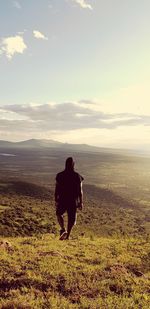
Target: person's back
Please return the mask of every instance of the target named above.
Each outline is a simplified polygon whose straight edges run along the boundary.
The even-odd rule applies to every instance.
[[[67,203],[66,207],[67,205],[69,208],[69,204],[71,207],[71,203],[76,203],[80,194],[80,186],[81,182],[83,179],[78,173],[73,170],[65,170],[57,174],[56,179],[56,181],[58,186],[59,198],[59,202],[62,203]]]
[[[81,209],[83,205],[82,200],[83,195],[82,190],[82,185],[83,177],[76,172],[74,170],[74,162],[73,160],[70,156],[66,161],[66,163],[65,170],[61,172],[56,175],[55,199],[56,205],[56,213],[58,220],[59,223],[61,227],[60,235],[60,239],[68,239],[72,228],[75,223],[76,219],[76,211],[77,207]],[[68,227],[67,232],[65,231],[64,224],[63,215],[67,210],[68,218]]]

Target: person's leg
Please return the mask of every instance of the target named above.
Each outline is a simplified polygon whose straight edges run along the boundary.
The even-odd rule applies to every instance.
[[[61,230],[64,230],[65,232],[64,220],[63,215],[57,215],[57,219],[59,224],[61,228]]]
[[[68,224],[67,231],[67,235],[66,239],[69,239],[70,234],[72,229],[76,222],[76,209],[72,209],[71,213],[69,210],[68,215]]]
[[[64,220],[63,215],[65,211],[64,207],[58,207],[56,211],[56,213],[57,219],[61,229],[60,232],[60,237],[62,233],[65,232]]]

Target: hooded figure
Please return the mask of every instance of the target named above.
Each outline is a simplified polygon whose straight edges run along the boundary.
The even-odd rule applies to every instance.
[[[56,213],[58,221],[59,224],[61,228],[60,233],[60,240],[67,239],[69,239],[69,236],[72,228],[76,221],[76,212],[78,207],[81,211],[83,207],[83,197],[82,184],[83,178],[81,175],[74,171],[74,165],[75,165],[74,161],[72,157],[70,157],[66,159],[65,168],[65,170],[61,172],[56,175],[55,199],[56,207]],[[67,232],[65,229],[63,216],[65,212],[67,212],[68,218],[68,223]]]

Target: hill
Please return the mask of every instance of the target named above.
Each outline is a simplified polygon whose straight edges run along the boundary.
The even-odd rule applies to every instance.
[[[61,145],[63,143],[52,140],[42,139],[31,139],[27,140],[18,142],[12,142],[0,140],[0,147],[17,148],[33,148],[50,147],[57,147]]]
[[[41,233],[58,233],[58,227],[56,219],[54,201],[54,188],[44,187],[36,184],[20,181],[11,181],[7,182],[1,182],[0,187],[0,235],[7,236],[15,236],[20,235],[24,236],[28,235],[32,236]],[[147,225],[149,218],[144,210],[140,208],[140,205],[134,203],[122,197],[110,190],[102,188],[99,188],[93,185],[84,185],[84,191],[85,197],[84,208],[83,212],[78,212],[78,225],[75,231],[76,234],[93,235],[101,236],[112,235],[134,236],[143,235],[147,236],[149,232],[149,225]]]
[[[69,241],[59,241],[59,228],[56,220],[54,203],[53,198],[54,188],[44,187],[38,184],[13,179],[0,182],[0,232],[1,236],[0,243],[0,309],[39,309],[43,308],[60,309],[123,309],[138,308],[147,309],[150,305],[150,240],[147,228],[147,214],[136,204],[110,190],[86,184],[84,185],[85,203],[83,212],[78,212],[77,224],[74,228]]]
[[[117,149],[100,147],[93,146],[86,144],[76,144],[64,143],[49,139],[31,139],[27,140],[18,142],[12,142],[8,141],[0,140],[0,148],[3,149],[5,148],[8,149],[55,149],[61,151],[76,151],[85,153],[86,152],[90,152],[97,153],[101,152],[110,153],[129,154],[133,154],[137,153],[132,150]]]
[[[16,308],[19,309],[39,309],[43,308],[60,309],[122,309],[129,308],[140,309],[138,308],[146,309],[150,307],[150,287],[149,283],[150,275],[150,246],[146,241],[141,238],[122,238],[98,237],[91,238],[83,236],[77,237],[73,240],[65,241],[60,242],[54,234],[49,234],[36,237],[14,238],[8,238],[7,241],[2,240],[0,244],[1,265],[0,270],[1,277],[0,282],[0,305],[2,309]]]
[[[129,309],[150,308],[150,234],[149,159],[102,152],[96,153],[86,152],[77,152],[69,150],[56,150],[56,148],[25,148],[3,148],[0,163],[1,178],[0,185],[0,308],[5,309],[91,309]],[[77,225],[74,227],[69,241],[59,241],[59,227],[55,216],[54,194],[55,174],[61,170],[68,155],[72,155],[77,163],[77,167],[84,177],[83,187],[84,191],[84,208],[82,212],[78,211],[77,218]]]
[[[0,192],[1,194],[5,194],[7,196],[13,196],[15,195],[29,197],[27,196],[37,199],[46,199],[44,200],[52,199],[53,195],[53,194],[50,189],[46,188],[47,187],[42,187],[36,184],[23,181],[15,180],[9,182],[1,182],[0,187]]]

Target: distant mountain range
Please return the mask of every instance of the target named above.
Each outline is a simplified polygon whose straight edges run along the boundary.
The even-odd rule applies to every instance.
[[[65,151],[65,150],[79,152],[91,152],[95,153],[97,152],[121,154],[139,155],[141,152],[134,150],[121,149],[109,148],[99,147],[93,146],[86,144],[74,144],[64,143],[49,139],[31,139],[27,140],[18,142],[12,142],[8,141],[0,140],[0,151],[5,149],[53,149]]]
[[[83,152],[84,151],[97,152],[102,151],[102,148],[85,144],[76,144],[62,143],[54,140],[48,139],[31,139],[27,140],[18,142],[12,142],[8,141],[0,140],[0,148],[53,148],[63,150],[68,150],[79,151]]]

